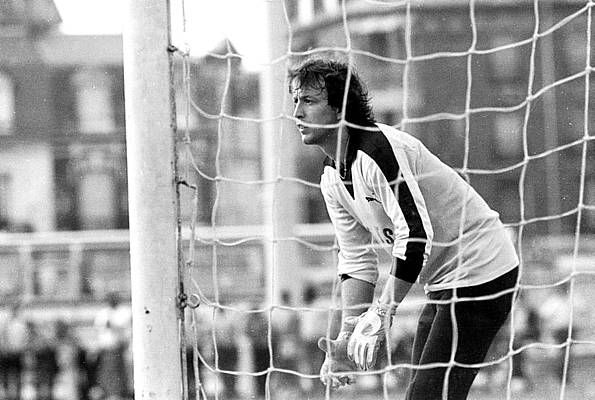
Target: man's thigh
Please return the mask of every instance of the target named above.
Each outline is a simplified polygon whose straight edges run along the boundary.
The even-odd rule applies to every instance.
[[[411,400],[418,399],[432,400],[442,398],[446,376],[448,376],[448,385],[449,399],[465,399],[478,370],[474,365],[483,361],[496,334],[504,321],[505,316],[494,318],[489,312],[495,305],[493,301],[463,301],[456,305],[455,321],[453,324],[451,305],[443,304],[436,306],[437,310],[426,338],[422,350],[418,349],[417,370],[413,371],[407,398]],[[455,353],[454,361],[463,365],[455,366],[451,361]],[[505,299],[500,299],[495,302],[506,301]],[[455,347],[453,338],[457,338]],[[438,364],[433,367],[428,364]]]

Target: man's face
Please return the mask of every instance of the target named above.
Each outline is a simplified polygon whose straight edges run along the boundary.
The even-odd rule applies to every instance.
[[[301,134],[302,142],[307,145],[334,146],[336,138],[337,127],[317,127],[307,126],[304,124],[330,125],[337,124],[340,119],[340,115],[337,109],[329,105],[327,91],[325,88],[314,87],[311,85],[301,84],[295,80],[292,83],[292,92],[294,103],[294,111],[293,115],[297,120],[296,125]]]

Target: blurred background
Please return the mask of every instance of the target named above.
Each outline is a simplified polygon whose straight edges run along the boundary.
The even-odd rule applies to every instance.
[[[335,256],[332,231],[318,187],[323,153],[302,147],[291,120],[291,100],[282,99],[283,128],[275,148],[264,139],[263,72],[276,56],[289,64],[317,50],[343,58],[348,44],[357,69],[368,84],[377,120],[403,129],[415,135],[442,160],[463,173],[509,227],[522,257],[521,293],[515,325],[505,327],[473,389],[473,398],[553,398],[586,399],[595,392],[595,317],[593,307],[595,282],[595,160],[592,64],[592,3],[585,1],[430,1],[405,3],[357,0],[286,0],[283,18],[275,23],[277,35],[266,37],[263,0],[235,4],[229,0],[209,9],[207,1],[186,8],[187,27],[181,28],[179,8],[172,9],[177,51],[174,58],[180,175],[197,190],[181,191],[182,225],[187,229],[195,216],[197,236],[184,246],[193,248],[187,285],[211,301],[187,315],[191,334],[189,377],[194,397],[260,398],[269,390],[272,398],[323,398],[324,389],[316,377],[323,354],[312,345],[336,317],[332,312]],[[120,5],[114,2],[31,0],[11,0],[0,2],[0,335],[0,399],[123,399],[132,397],[130,282],[124,88]],[[385,390],[398,399],[407,379],[404,365],[382,375],[363,376],[340,396],[377,399]],[[417,311],[424,297],[419,287],[399,313],[393,329],[393,364],[406,365]],[[261,237],[272,200],[282,203],[284,232],[293,239],[283,246],[285,265],[271,278],[270,248]],[[272,195],[262,182],[271,174],[271,149],[282,181]],[[242,372],[266,371],[272,359],[275,370],[259,379]],[[274,49],[267,60],[258,50],[269,45]]]

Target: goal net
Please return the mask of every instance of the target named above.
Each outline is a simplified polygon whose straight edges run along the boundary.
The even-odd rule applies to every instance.
[[[391,332],[389,364],[377,371],[358,373],[356,383],[334,392],[322,386],[318,376],[324,353],[316,348],[316,338],[335,333],[340,310],[336,272],[337,247],[319,188],[323,153],[302,145],[295,124],[285,74],[288,67],[310,55],[325,54],[351,62],[367,83],[377,121],[393,125],[416,136],[443,161],[463,175],[500,215],[513,238],[521,261],[517,297],[511,316],[496,338],[471,390],[470,399],[525,398],[586,399],[595,389],[595,316],[590,305],[595,299],[595,166],[593,96],[593,1],[487,1],[296,0],[201,2],[177,0],[171,6],[176,117],[176,181],[178,185],[181,277],[185,293],[181,318],[185,397],[196,399],[261,398],[273,399],[332,398],[403,398],[411,366],[409,359],[417,315],[426,300],[423,289],[416,286],[397,313]],[[380,275],[386,277],[389,260],[381,257]]]

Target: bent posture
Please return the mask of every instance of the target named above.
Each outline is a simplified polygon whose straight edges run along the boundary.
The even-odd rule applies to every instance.
[[[319,146],[326,155],[321,181],[321,189],[337,238],[339,249],[338,273],[340,277],[343,315],[342,330],[336,341],[326,343],[329,353],[321,371],[322,382],[336,386],[351,383],[347,370],[355,368],[366,370],[373,368],[397,308],[415,282],[422,283],[429,299],[420,316],[413,347],[411,375],[406,399],[442,399],[445,390],[449,399],[465,399],[478,370],[476,364],[482,362],[494,337],[509,313],[518,271],[518,257],[497,212],[493,211],[473,188],[452,169],[438,159],[416,138],[392,127],[375,122],[363,82],[347,63],[312,57],[289,71],[289,87],[294,99],[294,115],[303,144]],[[374,290],[379,275],[376,248],[385,247],[393,258],[387,280],[378,299],[374,302]],[[430,363],[442,363],[433,367],[416,368]],[[344,93],[348,85],[346,104],[343,110]],[[345,344],[347,354],[338,354]]]

